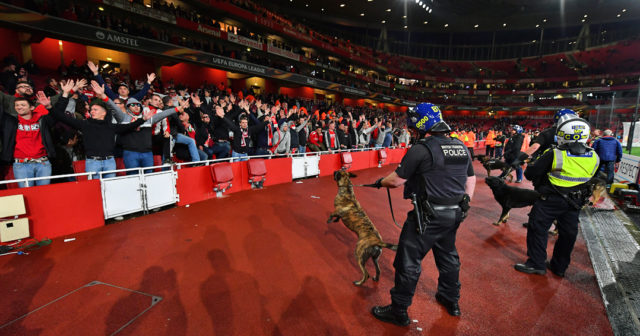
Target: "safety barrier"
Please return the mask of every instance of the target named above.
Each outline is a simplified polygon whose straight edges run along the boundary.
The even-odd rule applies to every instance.
[[[0,185],[14,185],[19,182],[32,185],[35,180],[75,178],[77,181],[15,189],[0,190],[0,196],[20,195],[24,196],[32,237],[37,239],[60,237],[103,226],[106,219],[138,212],[145,213],[153,209],[172,204],[180,206],[215,198],[214,183],[210,170],[210,165],[220,162],[230,162],[233,173],[232,187],[226,191],[225,195],[252,189],[247,161],[237,161],[238,158],[221,159],[141,168],[121,169],[109,172],[93,173],[81,173],[40,178],[0,181]],[[304,153],[285,156],[276,156],[268,155],[247,157],[247,159],[268,158],[264,161],[266,172],[264,183],[265,187],[278,184],[289,183],[298,178],[328,176],[342,167],[341,152],[350,152],[352,160],[350,170],[357,170],[378,167],[380,162],[380,149],[359,149],[341,151]],[[385,165],[398,163],[406,152],[406,148],[387,148]],[[106,178],[102,176],[108,173],[116,173],[116,177]]]

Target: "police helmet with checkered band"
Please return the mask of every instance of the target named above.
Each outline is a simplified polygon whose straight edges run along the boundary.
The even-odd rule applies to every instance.
[[[409,128],[414,128],[422,133],[431,132],[447,132],[451,131],[450,127],[443,120],[441,111],[436,105],[429,103],[420,103],[414,108],[408,110],[408,119],[407,124]]]

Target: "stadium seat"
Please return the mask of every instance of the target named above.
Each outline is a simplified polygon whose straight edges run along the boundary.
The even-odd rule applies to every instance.
[[[119,157],[121,158],[116,158],[116,169],[118,170],[125,169],[125,167],[124,163],[123,158]],[[126,172],[117,172],[116,175],[119,176],[125,176],[126,174]]]
[[[15,179],[13,172],[13,167],[10,165],[9,165],[7,170],[5,176],[3,176],[3,180],[7,181]],[[19,188],[19,187],[18,183],[8,183],[10,184],[5,184],[6,188],[9,189],[15,189]]]
[[[347,170],[351,168],[352,164],[352,158],[351,153],[348,152],[344,152],[340,154],[341,158],[342,165],[342,169],[343,169]]]
[[[232,167],[231,163],[226,162],[222,162],[210,166],[211,174],[214,183],[214,187],[213,189],[216,193],[216,197],[222,197],[223,193],[227,190],[232,187],[233,173]]]
[[[79,160],[77,161],[73,161],[73,167],[74,173],[79,174],[77,173],[82,173],[86,172],[85,160]],[[84,181],[88,180],[89,175],[84,175],[82,176],[77,176],[76,179],[78,181]],[[95,174],[94,178],[99,178],[99,176]]]
[[[381,168],[384,163],[385,163],[387,158],[387,154],[385,149],[382,149],[378,151],[378,155],[379,163],[378,168]]]
[[[266,180],[266,175],[267,171],[264,159],[251,159],[248,162],[249,184],[250,182],[252,189],[262,189],[264,181]]]

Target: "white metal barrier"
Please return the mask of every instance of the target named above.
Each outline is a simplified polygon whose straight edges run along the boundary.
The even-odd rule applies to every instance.
[[[163,166],[125,169],[99,173],[101,184],[104,214],[105,219],[111,218],[142,211],[146,212],[153,209],[176,203],[179,199],[176,186],[177,173],[169,165]],[[137,173],[133,175],[120,176],[109,178],[104,178],[103,175],[108,173],[127,172],[133,172]],[[169,169],[158,172],[153,172],[156,168]]]
[[[222,159],[180,163],[173,165],[168,165],[140,168],[123,169],[96,173],[82,173],[0,181],[0,185],[22,182],[29,186],[33,185],[34,181],[50,179],[70,178],[82,176],[87,176],[90,180],[97,176],[100,180],[104,212],[104,218],[107,219],[137,212],[147,211],[179,202],[179,195],[177,194],[176,181],[178,177],[176,170],[185,166],[202,165],[209,165],[213,163],[238,160],[238,158],[226,158]],[[292,175],[294,179],[316,176],[320,175],[319,163],[321,154],[333,154],[343,152],[356,152],[374,150],[380,150],[377,148],[357,149],[290,154],[286,156],[263,155],[246,157],[241,159],[292,157]],[[104,175],[109,173],[128,172],[136,171],[135,175],[118,176],[105,179]],[[161,169],[160,173],[152,171],[157,169]]]

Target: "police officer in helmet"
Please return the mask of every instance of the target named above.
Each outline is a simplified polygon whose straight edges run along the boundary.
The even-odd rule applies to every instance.
[[[578,118],[576,112],[570,109],[561,109],[555,113],[554,118],[554,125],[542,131],[539,136],[532,140],[530,147],[524,152],[532,158],[531,162],[538,158],[543,153],[553,145],[556,144],[556,134],[560,119],[564,120],[574,118]]]
[[[597,172],[599,165],[599,159],[596,153],[586,145],[590,134],[590,124],[584,120],[576,117],[561,117],[557,126],[556,137],[558,145],[547,150],[534,162],[528,166],[525,172],[526,178],[533,181],[535,189],[543,196],[532,207],[527,228],[527,262],[513,266],[518,271],[531,274],[545,274],[547,268],[558,276],[563,277],[569,265],[571,255],[577,235],[580,209],[587,203],[591,193],[587,183]],[[555,244],[551,261],[546,261],[547,255],[546,251],[549,228],[554,220],[557,220],[558,238]]]
[[[419,133],[421,138],[416,145],[410,148],[395,171],[387,176],[376,181],[376,187],[396,188],[404,185],[404,199],[412,199],[414,210],[409,212],[401,233],[394,263],[395,271],[395,286],[390,290],[392,303],[387,306],[377,306],[372,308],[372,314],[380,320],[398,325],[405,326],[411,322],[406,311],[411,304],[421,270],[421,262],[428,251],[432,249],[439,273],[438,288],[436,296],[437,301],[445,307],[449,314],[459,317],[460,311],[458,304],[460,288],[459,277],[460,262],[455,243],[456,233],[468,210],[468,204],[474,192],[476,181],[469,153],[462,141],[446,137],[452,129],[442,120],[442,115],[438,107],[429,103],[421,103],[414,110],[409,112],[408,126]]]

